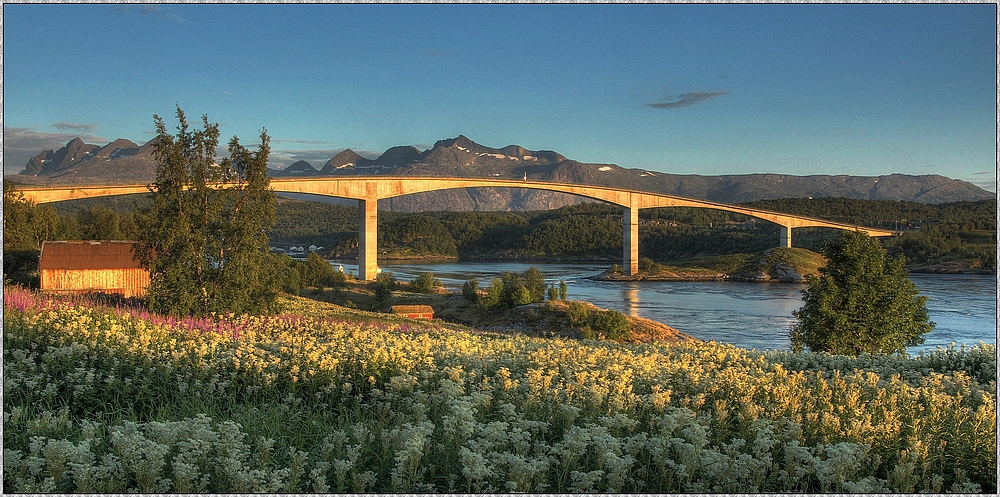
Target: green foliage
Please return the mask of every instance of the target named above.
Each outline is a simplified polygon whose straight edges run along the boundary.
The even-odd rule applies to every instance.
[[[435,278],[432,272],[422,272],[415,278],[411,284],[411,289],[417,292],[426,293],[430,293],[435,286],[440,286],[440,281]]]
[[[926,297],[919,296],[915,286],[907,277],[902,257],[887,259],[885,251],[874,239],[861,232],[845,231],[837,241],[827,245],[822,254],[828,259],[827,265],[819,270],[820,277],[809,277],[809,288],[803,291],[804,307],[793,313],[798,320],[790,334],[794,350],[801,350],[804,346],[813,351],[849,355],[864,353],[881,353],[904,352],[906,347],[923,343],[924,337],[935,325],[927,320]]]
[[[874,228],[893,229],[901,229],[914,228],[922,224],[930,222],[954,226],[966,230],[996,230],[996,200],[965,201],[936,204],[928,204],[909,201],[867,200],[844,198],[787,198],[751,202],[741,205],[768,210],[861,225]]]
[[[529,304],[533,302],[530,291],[524,286],[519,286],[509,295],[510,305],[513,307]]]
[[[559,285],[559,299],[563,301],[567,300],[568,286],[564,280],[560,280]]]
[[[523,286],[528,290],[530,302],[542,302],[545,298],[546,284],[544,275],[537,267],[531,266],[522,273]]]
[[[655,266],[655,262],[651,259],[647,257],[640,257],[638,262],[638,266],[640,271],[648,271],[652,270]]]
[[[148,304],[152,310],[177,315],[204,315],[228,313],[267,313],[276,311],[276,298],[281,286],[276,275],[267,271],[268,243],[267,233],[274,221],[274,193],[270,188],[266,169],[270,137],[262,130],[260,144],[256,152],[249,152],[234,136],[228,144],[229,156],[217,162],[215,155],[219,136],[218,125],[209,123],[207,116],[203,116],[203,129],[190,131],[183,111],[178,107],[176,114],[179,124],[176,137],[169,134],[162,119],[154,115],[158,135],[155,139],[154,156],[157,161],[157,178],[151,186],[152,205],[141,214],[137,257],[150,272]]]
[[[358,207],[315,201],[306,201],[283,198],[279,198],[276,207],[276,219],[274,228],[270,231],[270,239],[293,241],[298,243],[318,241],[328,246],[327,240],[339,240],[347,236],[357,235],[358,225]]]
[[[710,255],[726,255],[730,254],[762,251],[777,245],[779,235],[776,225],[760,222],[755,229],[733,226],[695,226],[643,225],[640,229],[640,255],[656,260],[668,260],[685,259]]]
[[[27,201],[12,182],[4,181],[4,207],[3,211],[4,219],[4,251],[31,250],[39,250],[43,241],[58,239],[66,230],[66,223],[62,221],[53,207],[47,204],[37,205],[32,202]]]
[[[506,270],[499,279],[495,278],[491,283],[486,296],[479,299],[479,308],[485,312],[496,310],[502,308],[511,308],[536,302],[542,302],[545,298],[546,288],[544,276],[539,269],[533,266],[519,274]]]
[[[341,272],[334,269],[330,262],[321,257],[320,255],[314,252],[310,252],[307,256],[305,262],[296,262],[295,265],[300,274],[303,286],[342,286],[347,276]]]
[[[379,226],[379,241],[380,249],[395,255],[431,255],[458,256],[458,251],[454,239],[449,231],[440,220],[426,215],[418,214],[399,219]]]
[[[88,240],[133,240],[139,237],[139,229],[137,217],[135,211],[123,215],[104,205],[96,204],[79,210],[76,217],[81,239]]]
[[[527,214],[508,212],[450,212],[442,215],[440,219],[452,235],[454,239],[460,254],[481,253],[489,252],[499,247],[508,247],[511,240],[518,239],[529,224]]]
[[[530,252],[545,255],[580,255],[613,253],[622,249],[623,233],[621,221],[584,215],[570,215],[544,221],[533,227],[521,237],[519,245]]]
[[[504,296],[504,283],[502,279],[494,277],[491,281],[484,294],[479,297],[477,304],[479,311],[484,313],[491,312],[501,307]]]
[[[478,301],[479,297],[479,281],[475,279],[471,279],[473,280],[468,280],[463,284],[463,288],[462,292],[465,299],[469,301],[474,303]]]
[[[863,200],[840,198],[818,198],[814,199],[785,199],[758,201],[746,205],[754,207],[855,224],[876,228],[903,230],[903,236],[881,239],[890,255],[904,255],[909,264],[918,265],[936,264],[957,261],[974,268],[996,271],[996,250],[997,200],[990,200],[954,202],[939,204],[925,204],[916,202]],[[796,230],[795,245],[816,250],[821,247],[822,240],[814,241],[807,238],[809,230]]]
[[[281,255],[269,253],[265,259],[266,269],[269,273],[276,275],[276,279],[281,289],[288,293],[297,293],[304,286],[299,266],[304,264],[300,262],[293,260],[290,256],[282,254]]]
[[[584,338],[594,339],[602,337],[611,340],[624,340],[630,337],[631,331],[631,326],[627,318],[622,313],[612,310],[603,310],[578,302],[568,302],[566,314],[571,326],[581,330]]]
[[[547,298],[549,302],[553,301],[558,300],[559,296],[559,292],[556,287],[555,282],[551,282],[547,290]]]
[[[599,203],[585,203],[549,211],[509,212],[447,212],[418,214],[382,213],[381,241],[391,240],[391,250],[399,254],[452,255],[448,238],[439,226],[423,218],[408,225],[402,221],[409,217],[436,218],[450,235],[459,256],[544,256],[619,257],[622,243],[621,208]],[[935,205],[906,202],[819,198],[766,200],[743,205],[879,228],[907,230],[902,237],[880,240],[893,255],[902,253],[911,264],[932,264],[954,261],[968,262],[972,267],[995,271],[996,201],[962,202]],[[641,210],[640,254],[658,261],[758,252],[774,247],[779,235],[776,225],[737,214],[708,209],[670,207]],[[357,252],[357,208],[314,202],[290,201],[282,204],[275,239],[296,234],[299,243],[310,240],[327,245],[334,256],[344,256]],[[824,228],[801,228],[794,231],[794,246],[816,251],[839,235],[839,230]]]
[[[4,180],[3,185],[3,271],[5,284],[11,282],[25,286],[37,281],[38,261],[39,251],[35,244],[35,236],[33,232],[33,219],[36,209],[34,204],[25,200],[24,196],[16,188],[15,183]]]
[[[390,297],[392,291],[399,288],[399,283],[394,274],[390,271],[385,271],[377,274],[375,283],[369,283],[369,287],[372,291],[378,304],[384,304]]]
[[[398,281],[394,274],[390,271],[384,271],[377,274],[376,279],[376,283],[385,286],[391,290],[397,289],[399,285]]]

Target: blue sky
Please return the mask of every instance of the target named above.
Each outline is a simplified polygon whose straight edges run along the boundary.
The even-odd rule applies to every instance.
[[[153,137],[153,113],[165,117],[171,128],[176,104],[193,118],[206,114],[221,125],[223,141],[236,134],[244,144],[254,144],[262,126],[272,137],[272,165],[278,167],[303,158],[318,167],[344,147],[372,157],[395,145],[426,146],[462,134],[485,146],[555,150],[575,160],[682,174],[942,174],[996,191],[997,45],[996,5],[183,5],[4,5],[4,173],[16,173],[42,148],[59,148],[75,135],[100,146],[120,137],[143,143]]]

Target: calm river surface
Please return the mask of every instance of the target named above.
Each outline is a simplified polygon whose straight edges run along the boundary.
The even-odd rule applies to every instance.
[[[521,272],[533,265],[539,268],[549,281],[562,279],[567,282],[569,299],[587,301],[601,307],[659,321],[700,339],[730,343],[740,347],[763,349],[786,349],[791,346],[787,333],[795,320],[791,313],[802,305],[800,292],[806,285],[771,283],[719,282],[603,282],[586,279],[603,271],[607,267],[599,264],[574,263],[446,262],[442,263],[384,263],[380,266],[403,280],[411,280],[422,272],[432,272],[446,287],[460,290],[465,280],[478,279],[482,288],[505,270]],[[912,274],[911,278],[923,295],[928,297],[927,306],[930,317],[937,324],[921,346],[909,348],[910,353],[952,344],[997,343],[997,281],[995,276],[963,275],[934,275]],[[357,265],[344,264],[344,268],[357,274]]]

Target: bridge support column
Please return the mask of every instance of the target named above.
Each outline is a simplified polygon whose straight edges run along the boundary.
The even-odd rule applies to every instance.
[[[623,263],[625,274],[630,275],[636,275],[639,271],[638,265],[639,255],[638,215],[639,209],[636,205],[624,208],[623,225],[624,236],[623,259]]]
[[[363,280],[372,281],[376,280],[377,269],[377,199],[361,199],[359,203],[359,278]]]
[[[780,226],[780,242],[779,246],[791,248],[792,246],[792,228],[789,226],[784,226]]]

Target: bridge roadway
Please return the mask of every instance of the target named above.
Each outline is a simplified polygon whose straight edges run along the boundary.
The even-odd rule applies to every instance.
[[[490,178],[363,176],[347,176],[343,177],[273,178],[270,183],[275,192],[312,194],[359,200],[359,277],[374,281],[377,270],[377,200],[416,193],[459,188],[492,187],[545,190],[579,195],[624,207],[624,235],[623,264],[627,275],[638,273],[638,211],[643,208],[666,207],[692,207],[713,209],[742,214],[774,223],[781,227],[780,246],[792,247],[792,229],[803,227],[825,227],[863,231],[872,236],[892,236],[894,232],[750,208],[656,193],[610,187],[525,180]],[[150,192],[148,185],[101,185],[25,188],[21,189],[26,199],[39,203],[62,201],[75,199]]]

